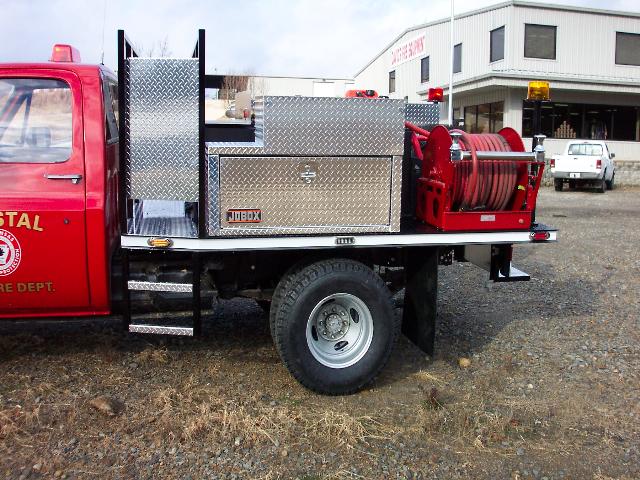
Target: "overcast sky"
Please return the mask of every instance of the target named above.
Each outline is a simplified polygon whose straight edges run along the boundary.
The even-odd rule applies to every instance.
[[[407,27],[447,17],[450,11],[449,0],[147,0],[0,0],[0,62],[48,60],[53,43],[70,43],[79,49],[84,63],[100,62],[103,39],[103,16],[105,64],[114,69],[116,61],[116,30],[123,27],[132,41],[146,50],[166,39],[173,56],[189,56],[195,43],[198,28],[205,28],[207,35],[207,73],[243,73],[324,77],[350,77]],[[564,0],[560,3],[579,6],[640,12],[640,0]],[[456,14],[501,2],[500,0],[455,0]]]

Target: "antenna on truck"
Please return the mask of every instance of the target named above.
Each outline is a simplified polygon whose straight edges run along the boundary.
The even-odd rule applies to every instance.
[[[103,15],[102,36],[101,55],[101,59],[100,63],[104,66],[104,46],[105,34],[106,12],[106,4],[107,0],[103,0]]]

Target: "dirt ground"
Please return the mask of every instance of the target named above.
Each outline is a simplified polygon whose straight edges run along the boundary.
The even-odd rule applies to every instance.
[[[603,195],[590,191],[560,192],[545,189],[540,195],[538,219],[561,229],[559,243],[516,247],[514,263],[533,276],[529,283],[489,284],[483,271],[464,263],[441,268],[436,355],[428,359],[403,336],[381,377],[367,390],[349,397],[324,397],[309,392],[294,381],[279,361],[262,311],[251,301],[230,301],[206,318],[204,337],[197,340],[133,336],[120,333],[118,319],[0,324],[0,478],[200,479],[205,478],[246,479],[474,478],[479,479],[640,479],[640,257],[638,253],[640,189],[618,189]],[[102,415],[88,404],[101,394],[116,399],[114,416]],[[459,357],[469,358],[471,366],[460,368]]]

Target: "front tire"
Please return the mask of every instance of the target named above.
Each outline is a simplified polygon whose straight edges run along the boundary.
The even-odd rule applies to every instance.
[[[277,311],[271,311],[272,331],[277,350],[289,371],[304,386],[319,393],[334,395],[354,393],[372,381],[387,362],[400,331],[400,320],[394,313],[391,295],[381,278],[365,265],[356,261],[344,259],[322,260],[299,269],[281,280],[288,290],[278,303]]]

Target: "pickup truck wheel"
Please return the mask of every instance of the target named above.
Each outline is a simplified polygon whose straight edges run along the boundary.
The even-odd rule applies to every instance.
[[[606,182],[604,178],[604,176],[601,181],[599,183],[596,189],[597,192],[600,193],[605,193],[606,189]]]
[[[391,295],[381,278],[362,263],[345,259],[334,259],[320,261],[307,266],[280,281],[287,285],[287,293],[280,298],[277,311],[272,313],[272,330],[277,350],[289,371],[304,386],[319,393],[334,395],[354,393],[372,381],[387,362],[400,331],[400,320],[394,313]]]
[[[609,181],[606,182],[606,186],[608,190],[613,190],[614,188],[615,173],[614,173]]]
[[[555,179],[554,182],[555,191],[559,191],[558,192],[563,190],[563,181],[559,179]]]

